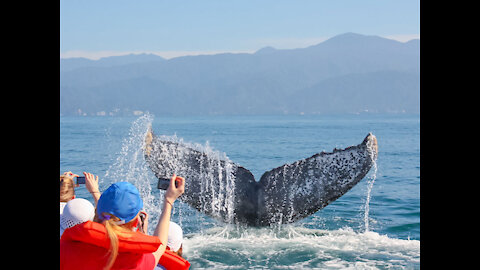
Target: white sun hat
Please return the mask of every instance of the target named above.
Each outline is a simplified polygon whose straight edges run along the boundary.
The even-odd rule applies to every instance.
[[[172,251],[177,252],[180,248],[183,242],[183,232],[181,227],[177,224],[173,222],[170,222],[169,229],[167,245]]]
[[[63,214],[60,215],[60,237],[66,229],[82,223],[88,221],[88,220],[93,221],[94,216],[95,212],[94,206],[88,200],[81,198],[76,198],[69,201],[65,206],[63,210]]]

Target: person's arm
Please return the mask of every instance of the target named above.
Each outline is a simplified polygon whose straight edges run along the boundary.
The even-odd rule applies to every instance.
[[[89,191],[93,198],[95,203],[95,208],[101,195],[101,194],[99,191],[98,178],[98,174],[96,177],[92,174],[91,173],[83,172],[83,173],[85,176],[85,185],[87,190]]]
[[[155,265],[157,265],[166,248],[166,245],[168,240],[168,236],[170,220],[171,212],[174,202],[180,195],[184,193],[185,185],[185,179],[174,174],[170,181],[170,185],[167,190],[165,194],[162,212],[160,216],[159,220],[153,235],[159,237],[162,244],[159,247],[156,252],[153,253],[156,262]],[[178,187],[174,186],[176,181],[178,181]]]

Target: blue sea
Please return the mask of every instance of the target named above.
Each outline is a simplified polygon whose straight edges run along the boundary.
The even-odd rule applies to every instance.
[[[370,131],[377,137],[379,151],[376,168],[372,168],[366,177],[347,193],[317,213],[290,225],[275,225],[264,228],[253,228],[224,224],[198,212],[179,201],[175,203],[172,220],[181,225],[184,231],[184,257],[191,262],[191,269],[420,269],[420,115],[390,114],[247,116],[168,117],[148,115],[137,117],[60,117],[60,173],[70,171],[79,174],[84,171],[99,175],[101,192],[114,182],[129,181],[136,185],[141,192],[150,221],[149,231],[153,231],[158,219],[163,192],[156,189],[156,178],[145,164],[141,148],[144,134],[151,124],[155,135],[163,135],[196,145],[208,152],[213,151],[250,170],[258,181],[264,172],[287,163],[309,157],[316,153],[359,144]],[[77,196],[93,201],[86,189],[82,186],[76,189]]]

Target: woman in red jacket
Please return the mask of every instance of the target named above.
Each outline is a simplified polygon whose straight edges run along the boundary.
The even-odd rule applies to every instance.
[[[185,179],[174,174],[170,181],[170,185],[165,194],[163,210],[153,236],[146,235],[136,231],[140,220],[139,214],[143,206],[138,190],[131,184],[127,182],[120,182],[112,184],[101,196],[98,202],[96,212],[96,219],[99,223],[89,221],[66,230],[60,240],[60,269],[152,269],[156,266],[165,250],[168,236],[171,211],[175,200],[184,193],[185,185]]]

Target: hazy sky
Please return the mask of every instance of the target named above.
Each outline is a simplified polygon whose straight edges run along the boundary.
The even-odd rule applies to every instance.
[[[265,46],[272,46],[279,49],[302,48],[317,44],[336,35],[349,32],[367,35],[375,35],[405,41],[415,38],[420,38],[420,5],[419,0],[282,0],[188,0],[169,1],[157,0],[60,0],[60,54],[61,58],[76,57],[84,57],[95,59],[106,56],[145,52],[153,53],[169,58],[182,55],[227,52],[253,52]]]

